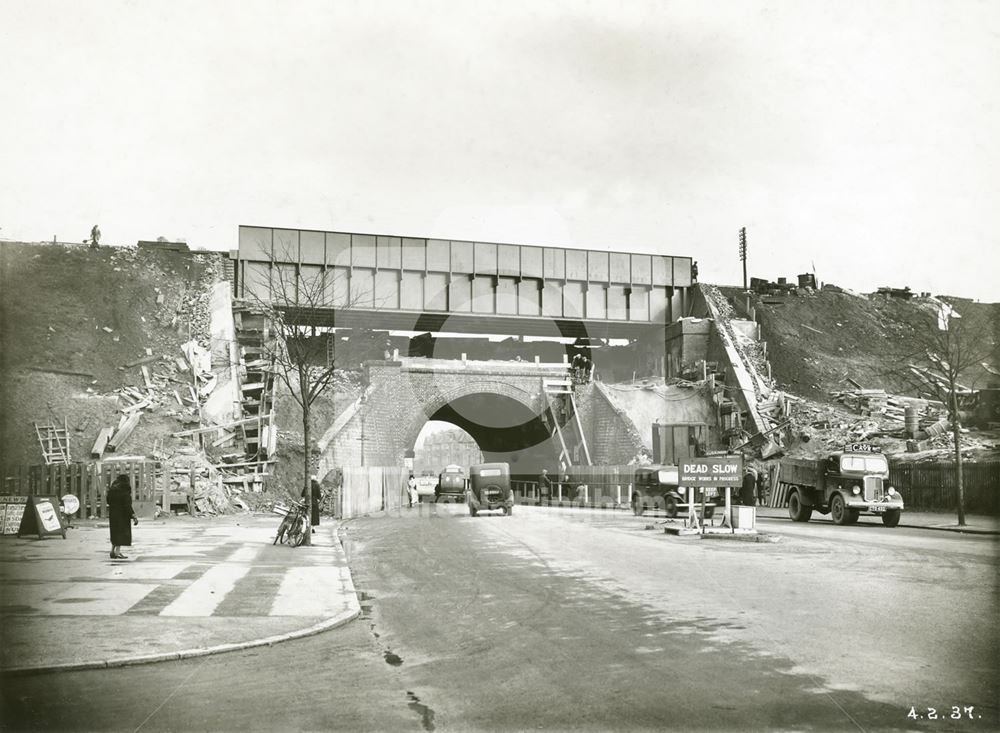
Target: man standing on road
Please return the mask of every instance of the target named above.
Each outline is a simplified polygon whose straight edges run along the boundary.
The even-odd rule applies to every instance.
[[[551,500],[551,490],[552,484],[551,480],[548,476],[548,470],[543,468],[541,473],[538,478],[538,485],[540,500],[540,504],[545,505],[549,504]]]

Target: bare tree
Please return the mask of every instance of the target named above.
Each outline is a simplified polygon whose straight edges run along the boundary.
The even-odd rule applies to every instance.
[[[966,309],[966,313],[962,316],[948,303],[940,301],[936,324],[930,321],[925,328],[916,330],[912,337],[913,353],[900,364],[911,384],[924,393],[946,405],[951,426],[956,482],[956,497],[958,525],[966,525],[963,473],[963,460],[961,448],[962,410],[967,395],[971,397],[979,379],[983,374],[982,363],[997,358],[996,325],[994,306],[978,306]]]
[[[338,310],[345,310],[371,300],[371,294],[351,289],[346,270],[297,265],[294,253],[276,251],[270,258],[266,283],[261,278],[244,293],[267,317],[271,331],[271,340],[265,347],[274,364],[276,374],[300,408],[302,417],[303,485],[307,516],[311,517],[312,505],[311,477],[312,473],[312,407],[333,383],[338,366],[334,350],[327,348],[331,333],[330,314]],[[306,532],[305,544],[311,544],[311,532]]]

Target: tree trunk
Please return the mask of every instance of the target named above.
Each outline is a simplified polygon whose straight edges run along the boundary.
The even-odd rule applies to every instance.
[[[304,472],[303,481],[306,511],[306,523],[307,527],[303,544],[311,547],[312,523],[311,454],[310,414],[310,404],[308,398],[308,390],[309,384],[307,370],[300,365],[299,372],[299,379],[300,393],[302,397],[301,403],[303,422],[303,448],[304,452],[303,465]]]
[[[955,460],[955,470],[958,526],[966,526],[964,499],[963,466],[960,440],[961,424],[959,416],[957,393],[952,385],[951,398],[952,423]]]

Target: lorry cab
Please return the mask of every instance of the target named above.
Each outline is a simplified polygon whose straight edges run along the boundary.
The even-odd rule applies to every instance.
[[[798,459],[782,459],[780,466],[781,482],[789,489],[788,502],[789,514],[793,521],[808,522],[813,510],[830,515],[836,525],[854,524],[863,513],[881,517],[887,527],[897,527],[903,508],[903,499],[897,490],[889,484],[889,467],[887,458],[877,447],[859,443],[845,446],[844,450],[832,453],[820,460]]]
[[[640,516],[646,511],[652,509],[662,511],[670,518],[677,516],[678,510],[688,508],[686,488],[678,486],[679,471],[677,466],[649,466],[637,467],[634,472],[633,489],[631,499],[631,507],[635,516]],[[718,492],[714,489],[697,489],[695,496],[696,505],[700,505],[703,491],[705,502],[705,518],[712,518],[718,499]]]

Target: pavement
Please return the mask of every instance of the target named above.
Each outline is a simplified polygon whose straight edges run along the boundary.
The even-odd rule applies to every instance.
[[[361,610],[335,522],[326,519],[313,534],[311,548],[272,544],[281,517],[269,514],[239,514],[210,518],[178,517],[141,521],[133,530],[133,547],[122,549],[129,559],[111,560],[107,521],[74,521],[65,538],[3,535],[0,541],[0,669],[3,673],[101,668],[191,657],[281,642],[334,628],[358,616]]]
[[[276,643],[329,630],[356,618],[362,612],[344,551],[337,537],[338,523],[326,518],[313,536],[313,546],[296,548],[272,543],[280,518],[269,514],[240,514],[210,518],[176,517],[143,521],[133,530],[133,548],[123,548],[128,560],[111,560],[107,521],[76,521],[63,538],[0,536],[0,672],[15,673],[103,668],[193,657]],[[955,514],[904,511],[901,527],[992,535],[1000,534],[1000,517],[967,514],[967,525],[959,528]],[[758,507],[758,517],[788,520],[787,510]],[[810,521],[830,521],[819,516]]]
[[[959,533],[996,535],[1000,534],[1000,516],[995,516],[976,514],[966,514],[966,524],[959,527],[956,512],[945,513],[913,511],[906,510],[905,505],[898,527],[955,532]],[[772,518],[783,519],[791,522],[786,508],[776,508],[757,506],[757,518]],[[822,522],[833,523],[829,516],[814,513],[809,522]],[[863,515],[863,522],[880,522],[876,516]]]

